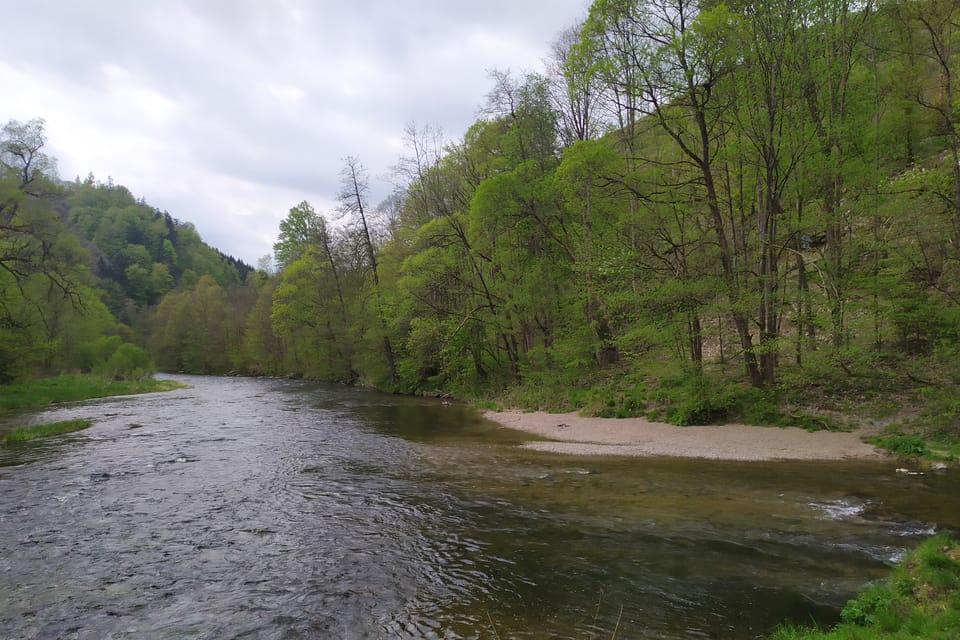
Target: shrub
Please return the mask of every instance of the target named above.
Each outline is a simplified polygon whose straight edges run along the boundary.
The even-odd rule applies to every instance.
[[[841,612],[841,621],[845,624],[863,626],[867,626],[879,623],[881,619],[887,616],[892,607],[893,594],[886,584],[878,584],[870,587],[858,596],[847,603]]]
[[[152,375],[155,369],[154,364],[147,352],[133,344],[125,343],[118,347],[108,359],[95,367],[94,372],[110,379],[119,380],[138,380]]]
[[[873,443],[895,454],[905,457],[917,457],[922,456],[928,451],[925,442],[918,436],[898,433],[887,436],[874,439]]]
[[[664,412],[664,417],[668,422],[682,426],[721,423],[727,420],[738,408],[738,395],[736,387],[706,380],[702,374],[695,374],[680,380],[664,380],[657,398],[669,402]]]
[[[901,640],[952,639],[960,637],[960,553],[956,541],[946,534],[938,534],[924,542],[915,550],[903,558],[887,580],[872,585],[845,606],[841,613],[841,623],[831,631],[825,631],[788,626],[782,627],[772,635],[777,640]]]

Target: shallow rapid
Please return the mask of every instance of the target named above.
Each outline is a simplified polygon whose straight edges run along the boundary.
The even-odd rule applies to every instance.
[[[609,638],[616,627],[618,638],[754,638],[784,621],[833,623],[843,602],[911,546],[937,528],[960,529],[960,481],[955,475],[897,476],[894,462],[810,463],[740,463],[669,459],[577,458],[527,451],[514,446],[527,436],[500,428],[456,404],[297,381],[176,376],[194,386],[180,391],[78,403],[23,417],[22,422],[88,417],[96,423],[86,431],[0,450],[0,638]]]

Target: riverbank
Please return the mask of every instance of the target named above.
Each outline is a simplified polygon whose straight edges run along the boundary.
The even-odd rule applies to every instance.
[[[65,434],[82,430],[91,427],[94,421],[86,418],[69,420],[33,425],[17,428],[4,434],[0,434],[0,445],[10,445],[30,441],[35,439]]]
[[[790,626],[782,627],[772,636],[772,640],[857,640],[862,638],[900,640],[913,640],[957,638],[960,631],[960,550],[956,540],[947,534],[941,533],[927,540],[901,560],[887,580],[871,585],[843,608],[840,624],[830,631]]]
[[[176,380],[168,379],[158,379],[151,377],[132,380],[115,380],[91,374],[65,374],[60,376],[34,379],[7,385],[0,385],[0,417],[12,413],[43,408],[54,404],[105,397],[149,393],[174,390],[186,386]]]
[[[662,456],[750,461],[773,460],[828,460],[881,458],[885,455],[878,448],[864,442],[857,432],[806,431],[795,427],[763,427],[738,424],[681,427],[640,418],[619,419],[587,417],[574,413],[561,413],[506,411],[485,411],[484,417],[504,427],[529,433],[547,439],[525,443],[523,447],[536,450],[577,455]]]

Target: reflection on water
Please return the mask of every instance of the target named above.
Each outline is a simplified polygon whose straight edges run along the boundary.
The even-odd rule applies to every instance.
[[[78,403],[36,417],[45,420],[91,416],[97,423],[85,432],[0,451],[0,541],[0,636],[15,638],[486,638],[533,638],[609,638],[618,621],[621,638],[755,638],[783,620],[832,622],[846,597],[886,571],[887,563],[937,527],[956,528],[960,522],[960,493],[953,476],[896,477],[893,463],[745,463],[655,459],[607,459],[566,457],[515,448],[524,435],[496,427],[456,404],[299,382],[188,377],[194,388],[161,394]]]

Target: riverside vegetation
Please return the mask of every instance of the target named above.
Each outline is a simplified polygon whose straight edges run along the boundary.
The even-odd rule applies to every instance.
[[[87,419],[69,420],[17,428],[0,435],[0,444],[8,445],[32,440],[38,438],[64,434],[86,429],[92,425],[94,421]]]
[[[171,380],[158,380],[151,377],[141,377],[129,380],[108,378],[93,374],[66,374],[58,376],[32,380],[9,384],[2,387],[3,394],[0,398],[0,414],[39,409],[53,404],[94,398],[166,391],[183,387],[182,383]]]
[[[949,640],[960,636],[960,549],[955,539],[940,533],[926,541],[900,561],[890,577],[868,588],[845,606],[841,614],[841,622],[834,630],[824,631],[784,626],[773,635],[773,640],[868,640],[899,639]]]
[[[0,417],[8,414],[44,408],[53,404],[95,398],[165,391],[182,388],[183,384],[173,380],[158,380],[151,377],[143,370],[138,368],[121,373],[117,358],[112,358],[113,363],[108,369],[114,377],[106,377],[96,374],[66,374],[58,376],[29,380],[3,385],[0,397]],[[59,435],[85,429],[92,425],[94,421],[87,419],[73,419],[48,423],[44,423],[15,428],[0,434],[0,444],[7,445],[29,441],[37,438]]]
[[[306,201],[291,207],[273,250],[255,269],[204,244],[192,226],[150,206],[110,180],[58,180],[40,120],[7,123],[0,138],[0,267],[0,381],[96,368],[123,345],[140,345],[162,370],[309,377],[413,393],[447,393],[525,407],[572,409],[608,416],[647,415],[680,424],[733,421],[843,429],[868,422],[896,436],[916,436],[948,452],[960,434],[960,99],[957,94],[960,8],[948,0],[814,0],[726,4],[677,0],[596,0],[584,22],[557,36],[547,73],[518,76],[494,71],[482,117],[458,140],[428,126],[405,129],[406,152],[395,164],[396,192],[379,204],[370,203],[371,183],[360,159],[346,158],[336,212],[318,212]]]
[[[0,391],[7,408],[57,400],[42,393],[18,406],[18,382],[63,372],[97,372],[103,378],[141,377],[151,370],[307,377],[411,393],[447,393],[504,404],[617,416],[647,415],[680,424],[737,421],[841,429],[871,422],[884,445],[904,455],[956,456],[960,427],[960,9],[953,0],[788,0],[726,3],[688,0],[594,0],[584,22],[557,36],[547,73],[516,76],[495,70],[482,115],[459,139],[447,139],[435,127],[410,125],[404,132],[406,151],[394,167],[397,190],[381,203],[370,203],[371,181],[359,158],[345,159],[337,211],[319,212],[307,201],[294,205],[280,225],[274,252],[254,268],[205,244],[192,225],[152,207],[110,179],[59,180],[40,119],[7,123],[0,133]],[[844,621],[878,625],[891,637],[916,637],[926,620],[900,606],[912,592],[927,614],[947,601],[946,614],[929,616],[933,638],[956,622],[955,556],[924,549],[900,571],[920,567],[919,579],[896,573],[890,588],[868,590]],[[847,625],[828,637],[882,637]]]

